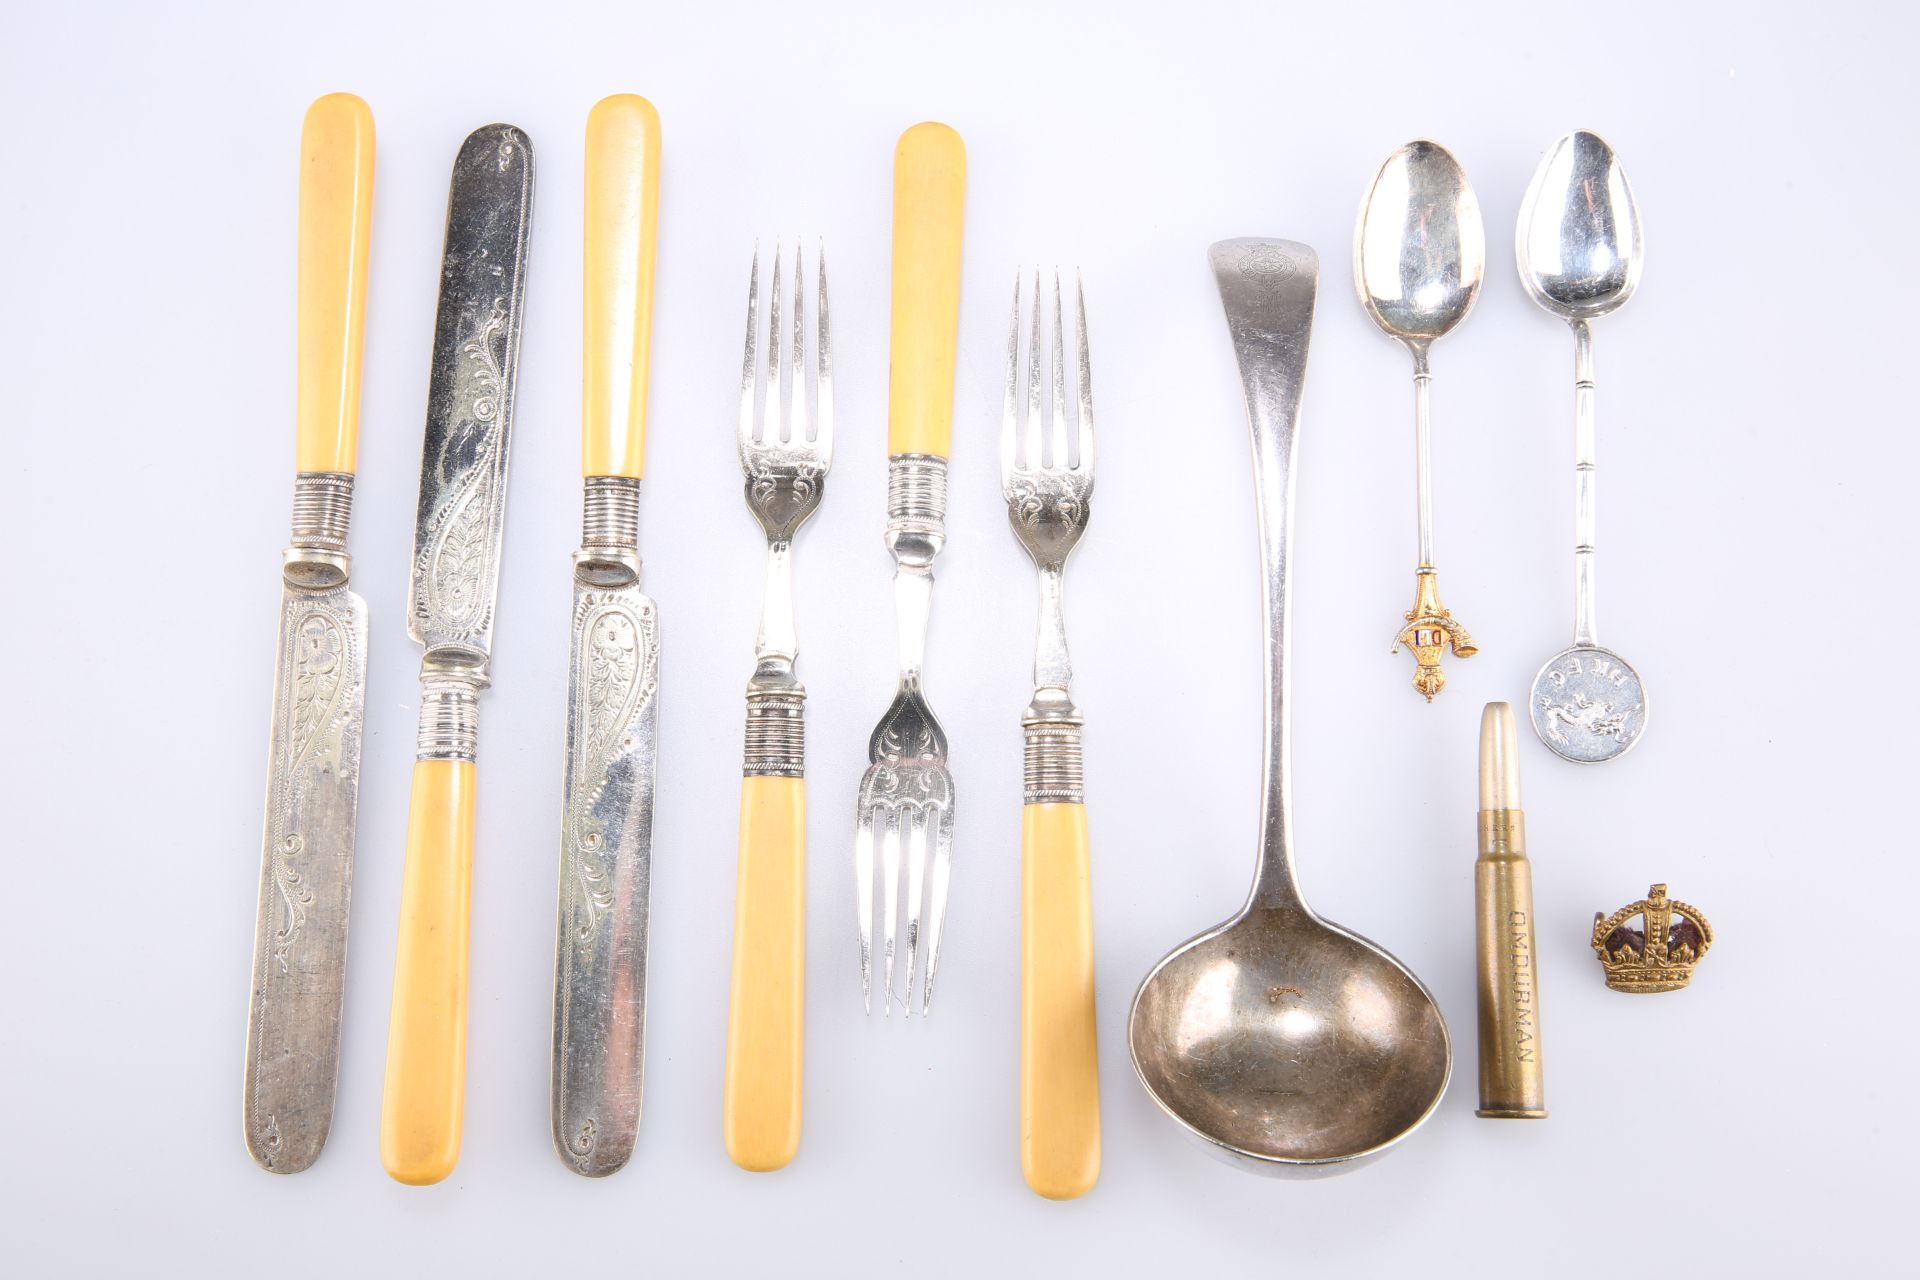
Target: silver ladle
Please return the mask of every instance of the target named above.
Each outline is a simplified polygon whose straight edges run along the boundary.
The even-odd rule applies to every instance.
[[[1294,874],[1288,815],[1290,789],[1287,724],[1289,613],[1288,548],[1296,435],[1318,274],[1318,258],[1308,246],[1283,240],[1241,239],[1216,243],[1209,252],[1242,375],[1251,423],[1267,622],[1265,790],[1259,867],[1248,901],[1236,916],[1176,948],[1147,975],[1136,994],[1129,1017],[1129,1042],[1136,1073],[1157,1104],[1215,1153],[1257,1172],[1301,1177],[1338,1172],[1397,1143],[1431,1114],[1444,1092],[1452,1068],[1449,1035],[1433,996],[1403,964],[1368,940],[1317,916],[1303,900]]]
[[[1595,597],[1595,378],[1589,321],[1620,308],[1637,287],[1645,257],[1641,224],[1632,191],[1611,147],[1596,134],[1577,130],[1557,140],[1538,166],[1523,200],[1516,230],[1516,259],[1521,282],[1534,303],[1570,324],[1575,337],[1576,411],[1576,615],[1574,644],[1547,661],[1537,674],[1528,701],[1531,722],[1544,744],[1563,758],[1578,763],[1601,763],[1622,756],[1640,739],[1648,718],[1648,697],[1636,669],[1618,655],[1598,644]]]

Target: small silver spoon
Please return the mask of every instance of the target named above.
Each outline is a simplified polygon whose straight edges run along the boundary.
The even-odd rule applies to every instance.
[[[1304,901],[1294,875],[1288,814],[1290,785],[1287,714],[1292,467],[1318,271],[1314,250],[1286,240],[1242,239],[1216,243],[1210,253],[1246,391],[1253,442],[1267,632],[1265,771],[1260,862],[1251,894],[1239,914],[1177,948],[1145,976],[1129,1017],[1129,1044],[1136,1072],[1155,1102],[1216,1154],[1257,1172],[1301,1177],[1338,1172],[1395,1144],[1433,1113],[1450,1076],[1451,1050],[1444,1020],[1430,993],[1406,967],[1377,945],[1314,914]]]
[[[1536,676],[1529,698],[1530,719],[1541,740],[1560,757],[1579,763],[1603,763],[1625,754],[1642,736],[1648,717],[1648,697],[1638,673],[1626,660],[1598,644],[1595,597],[1595,378],[1589,322],[1622,306],[1637,288],[1645,258],[1641,222],[1631,189],[1612,148],[1593,132],[1575,131],[1558,140],[1538,165],[1523,201],[1516,231],[1516,262],[1523,287],[1538,306],[1569,323],[1575,335],[1576,413],[1576,616],[1574,644],[1547,661]]]
[[[1387,157],[1364,196],[1354,234],[1353,275],[1359,300],[1377,326],[1408,349],[1414,362],[1419,563],[1416,600],[1392,648],[1406,645],[1416,657],[1415,688],[1430,702],[1446,683],[1440,660],[1449,646],[1462,659],[1478,651],[1472,638],[1441,603],[1433,557],[1429,353],[1432,343],[1456,327],[1472,309],[1485,273],[1485,233],[1478,201],[1460,165],[1444,147],[1424,139],[1405,144]]]

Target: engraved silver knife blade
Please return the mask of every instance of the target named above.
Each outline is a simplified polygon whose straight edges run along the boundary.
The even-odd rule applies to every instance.
[[[250,1155],[266,1170],[287,1175],[304,1170],[319,1157],[332,1123],[338,1067],[367,666],[367,615],[364,601],[349,588],[348,534],[356,457],[359,383],[374,169],[374,125],[365,101],[337,92],[314,101],[303,122],[299,204],[296,435],[296,475],[291,544],[285,552],[243,1094],[243,1132]]]
[[[250,1153],[262,1167],[277,1173],[299,1173],[317,1159],[330,1131],[337,1080],[367,663],[367,615],[364,601],[344,585],[320,592],[289,584],[283,590],[271,736],[269,777],[244,1090],[244,1129]]]
[[[484,688],[500,567],[513,399],[519,354],[534,175],[532,151],[526,134],[511,125],[495,124],[473,131],[458,152],[451,181],[410,584],[409,635],[426,650],[428,667],[437,657],[462,674],[472,670]]]
[[[552,1117],[555,1145],[584,1176],[605,1176],[628,1162],[637,1137],[643,1075],[648,914],[657,747],[658,612],[654,602],[635,587],[596,586],[589,556],[576,571],[570,650],[567,744],[556,965]]]

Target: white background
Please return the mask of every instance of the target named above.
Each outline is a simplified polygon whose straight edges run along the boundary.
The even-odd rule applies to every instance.
[[[1910,7],[1834,5],[900,5],[595,4],[74,6],[12,2],[0,41],[3,286],[6,846],[0,893],[0,1270],[50,1274],[859,1274],[1439,1274],[1668,1265],[1689,1274],[1893,1271],[1913,1138],[1911,671],[1913,159]],[[1269,1183],[1210,1160],[1153,1107],[1129,1070],[1123,1027],[1134,984],[1161,953],[1239,906],[1253,859],[1261,704],[1256,552],[1243,407],[1204,249],[1236,234],[1279,234],[1317,246],[1324,265],[1299,461],[1294,722],[1299,873],[1316,907],[1394,949],[1438,994],[1459,1049],[1452,1091],[1427,1128],[1373,1167],[1322,1184]],[[664,188],[642,555],[666,628],[645,1122],[631,1167],[601,1183],[570,1174],[547,1140],[549,999],[570,554],[577,542],[581,134],[591,102],[616,90],[649,95],[664,120]],[[372,661],[342,1075],[331,1145],[309,1173],[270,1177],[242,1149],[239,1104],[276,596],[291,491],[296,149],[306,103],[335,88],[366,97],[380,132],[353,574],[372,611]],[[531,133],[540,169],[494,686],[484,701],[465,1154],[449,1182],[419,1191],[383,1176],[376,1139],[416,689],[403,613],[447,175],[463,134],[497,118]],[[797,1162],[773,1176],[735,1170],[719,1137],[740,737],[763,547],[740,499],[731,438],[745,276],[755,237],[824,236],[832,265],[841,452],[797,567],[813,795],[806,1131]],[[1034,620],[1030,569],[1005,528],[993,461],[1007,297],[1018,264],[1084,269],[1103,446],[1091,532],[1072,565],[1069,621],[1088,732],[1106,1158],[1099,1188],[1066,1205],[1027,1192],[1017,1157],[1019,728]],[[1543,948],[1548,1122],[1476,1120],[1471,901],[1476,720],[1571,635],[1571,338],[1519,290],[1508,252],[1518,199],[1543,148],[1571,127],[1595,128],[1620,149],[1647,223],[1649,265],[1632,304],[1598,324],[1603,638],[1639,665],[1656,704],[1645,742],[1620,764],[1576,770],[1528,740],[1524,759]],[[941,562],[927,682],[950,732],[963,809],[943,985],[930,1023],[861,1018],[851,934],[850,825],[865,736],[892,688],[889,565],[882,544],[891,147],[922,118],[955,124],[970,160],[950,545]],[[1409,364],[1353,301],[1347,248],[1360,192],[1391,148],[1421,134],[1448,144],[1475,182],[1489,228],[1489,276],[1476,313],[1435,351],[1437,537],[1446,598],[1484,646],[1429,708],[1386,647],[1410,598],[1414,552]],[[1587,927],[1658,879],[1708,911],[1720,939],[1690,991],[1638,1000],[1604,990]]]

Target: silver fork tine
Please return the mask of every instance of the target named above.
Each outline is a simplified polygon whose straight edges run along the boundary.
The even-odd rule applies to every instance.
[[[767,385],[765,399],[765,415],[760,440],[771,445],[782,440],[781,376],[782,356],[781,312],[782,270],[780,247],[776,244],[769,295],[769,310],[767,372]]]
[[[1086,311],[1083,280],[1076,269],[1078,345],[1079,432],[1078,454],[1074,470],[1091,472],[1094,462],[1094,421]]]
[[[874,867],[874,847],[873,810],[861,805],[855,840],[855,874],[858,897],[857,909],[863,1010],[870,1014],[872,963]]]
[[[793,266],[793,301],[792,344],[786,364],[791,381],[790,408],[787,424],[790,442],[796,445],[806,445],[808,437],[805,352],[804,283],[800,245],[797,241]]]
[[[1016,270],[1008,346],[1008,364],[1005,389],[1001,438],[1001,476],[1003,488],[1011,483],[1013,474],[1018,465],[1020,390],[1019,335],[1021,325],[1020,302],[1021,286],[1020,273]]]
[[[757,324],[759,285],[758,274],[758,246],[756,242],[750,277],[739,431],[739,443],[743,453],[753,445],[757,413]]]
[[[883,945],[883,981],[884,985],[883,1012],[889,1015],[895,997],[894,972],[898,913],[899,873],[901,857],[900,826],[903,814],[891,808],[886,815],[886,825],[882,839]]]
[[[923,990],[922,1017],[929,1015],[940,948],[942,926],[946,913],[952,856],[952,829],[954,815],[952,805],[940,809],[935,830],[927,959]]]
[[[1053,322],[1051,357],[1049,372],[1052,388],[1052,414],[1049,467],[1066,470],[1069,465],[1066,400],[1067,372],[1065,365],[1063,332],[1064,310],[1062,306],[1059,275],[1056,268],[1054,279]]]
[[[907,850],[908,858],[908,901],[907,958],[904,1006],[906,1016],[911,1016],[913,983],[922,918],[922,907],[927,865],[927,813],[916,808],[903,812],[902,821],[908,828]]]
[[[1042,315],[1043,309],[1040,273],[1036,267],[1033,295],[1033,309],[1028,360],[1027,413],[1024,435],[1025,468],[1038,469],[1043,465],[1043,455],[1045,423],[1043,404],[1045,389],[1043,368]]]
[[[831,381],[831,354],[829,328],[827,272],[823,240],[817,246],[818,289],[816,331],[817,359],[817,379],[815,427],[815,443],[823,470],[830,464],[833,440],[833,423]]]

